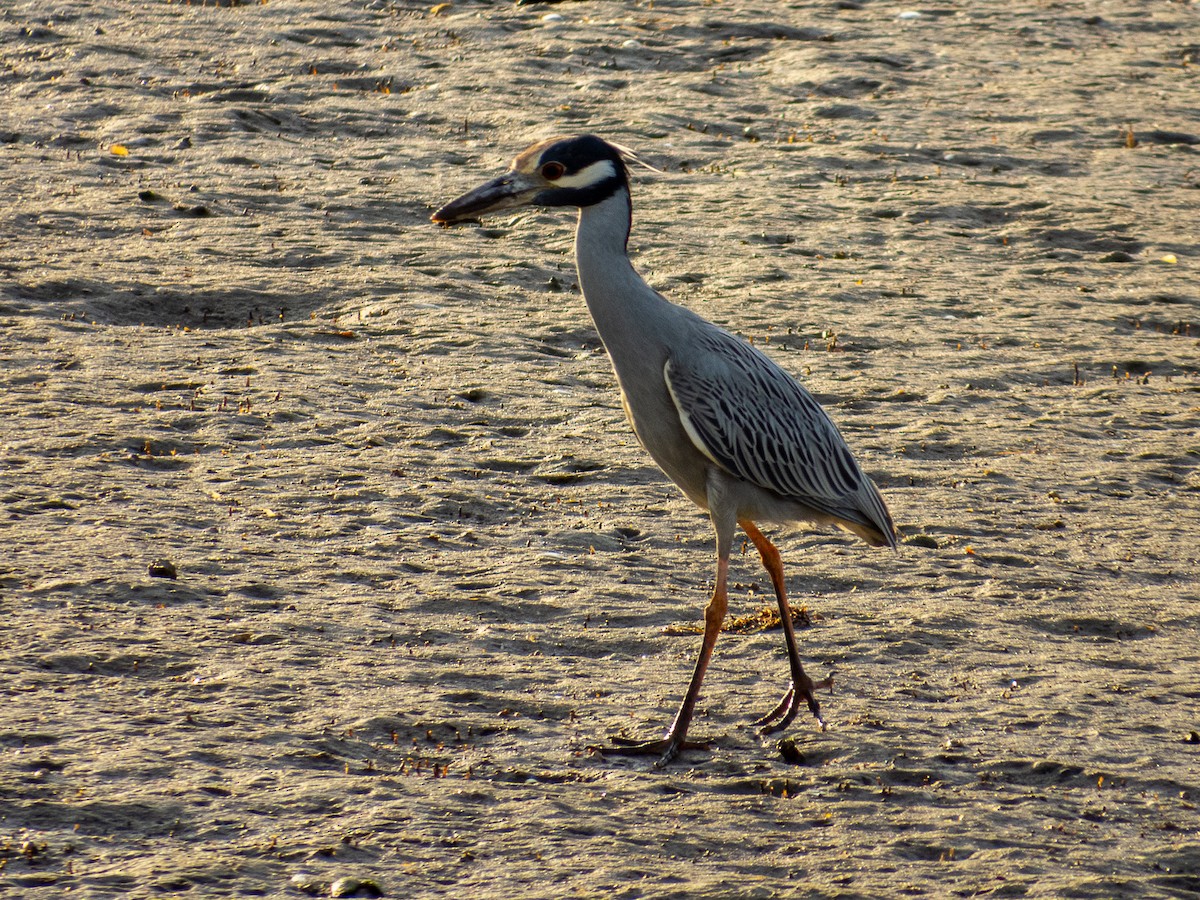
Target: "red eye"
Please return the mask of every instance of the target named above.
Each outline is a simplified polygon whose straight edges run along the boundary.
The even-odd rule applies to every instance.
[[[543,177],[552,181],[556,180],[564,175],[565,169],[561,163],[555,162],[548,162],[543,165],[540,170]]]

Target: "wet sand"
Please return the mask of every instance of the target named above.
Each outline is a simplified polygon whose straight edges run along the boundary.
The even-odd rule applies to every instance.
[[[0,640],[0,894],[43,897],[357,896],[422,897],[1186,897],[1200,895],[1200,290],[1200,24],[1195,3],[689,3],[120,5],[19,0],[0,11]],[[775,530],[795,600],[812,622],[799,635],[808,670],[837,684],[823,699],[829,730],[798,719],[784,749],[749,724],[773,705],[788,677],[779,629],[722,635],[693,731],[714,744],[665,770],[591,751],[611,735],[650,736],[665,728],[688,679],[714,566],[709,524],[652,466],[625,425],[612,374],[574,283],[569,212],[525,210],[471,228],[435,229],[428,215],[542,135],[589,131],[631,146],[664,173],[635,172],[632,255],[656,288],[764,348],[824,402],[891,505],[903,539],[896,555],[832,532]],[[731,614],[752,615],[773,599],[753,549],[734,560]]]

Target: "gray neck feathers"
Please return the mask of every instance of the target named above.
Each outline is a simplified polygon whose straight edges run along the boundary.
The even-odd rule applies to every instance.
[[[622,356],[645,349],[653,344],[659,317],[663,314],[666,301],[651,288],[634,269],[628,258],[626,246],[630,227],[630,198],[626,189],[621,189],[599,204],[581,208],[576,235],[575,251],[580,286],[598,331],[620,375]]]

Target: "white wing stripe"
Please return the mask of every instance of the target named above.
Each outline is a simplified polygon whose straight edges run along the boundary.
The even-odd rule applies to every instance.
[[[671,361],[667,360],[664,366],[664,378],[669,393],[679,415],[681,423],[692,442],[710,461],[718,465],[722,465],[713,455],[696,428],[686,408],[680,401],[671,380]]]

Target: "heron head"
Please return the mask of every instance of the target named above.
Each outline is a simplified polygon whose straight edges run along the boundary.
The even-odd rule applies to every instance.
[[[479,186],[438,209],[431,217],[433,222],[445,225],[478,218],[489,213],[526,206],[554,207],[563,206],[586,207],[603,201],[621,189],[628,190],[628,177],[622,150],[594,135],[559,137],[537,142],[514,158],[510,171]]]

